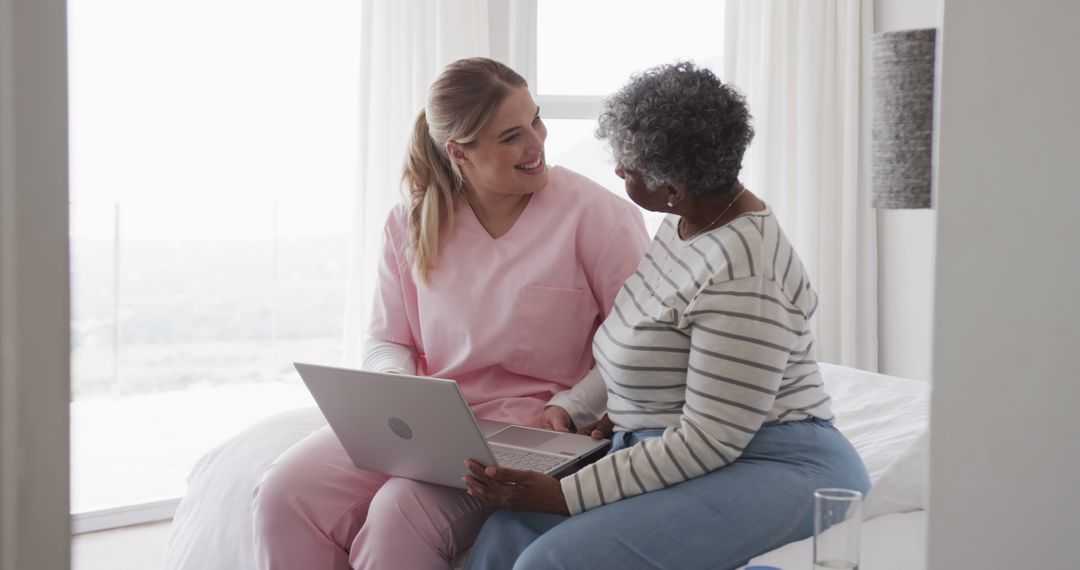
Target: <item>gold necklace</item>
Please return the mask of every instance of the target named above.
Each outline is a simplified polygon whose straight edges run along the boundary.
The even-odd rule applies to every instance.
[[[690,236],[683,238],[684,241],[688,241],[703,233],[710,228],[724,216],[724,215],[741,196],[746,190],[745,186],[740,191],[718,216],[710,223]],[[680,222],[685,228],[685,219],[680,217]]]

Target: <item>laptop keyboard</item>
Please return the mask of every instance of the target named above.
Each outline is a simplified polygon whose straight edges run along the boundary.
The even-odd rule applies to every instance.
[[[558,456],[510,448],[492,446],[492,450],[499,466],[516,469],[537,471],[543,473],[565,462],[567,458]]]

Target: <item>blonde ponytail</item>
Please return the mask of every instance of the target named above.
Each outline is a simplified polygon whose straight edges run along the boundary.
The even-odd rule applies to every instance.
[[[415,122],[402,179],[407,200],[409,233],[408,254],[414,272],[421,283],[430,284],[430,271],[437,265],[442,237],[454,224],[455,197],[466,182],[458,166],[447,154],[446,143],[450,141],[466,146],[474,142],[512,87],[526,86],[526,81],[521,76],[505,65],[487,58],[468,58],[455,61],[445,68],[429,89],[427,107],[419,113]]]
[[[429,133],[425,110],[421,110],[415,122],[403,176],[403,182],[407,189],[410,261],[421,282],[429,283],[429,270],[436,265],[439,253],[440,238],[446,228],[452,227],[454,216],[454,192],[461,188],[462,180],[460,173],[456,166],[435,143]]]

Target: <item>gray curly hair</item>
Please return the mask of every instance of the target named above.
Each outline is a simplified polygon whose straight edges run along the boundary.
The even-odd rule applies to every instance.
[[[722,197],[734,191],[744,152],[753,138],[752,119],[744,97],[732,87],[724,84],[710,70],[698,67],[693,62],[684,61],[673,64],[656,66],[633,76],[628,84],[603,102],[596,137],[608,140],[617,161],[625,168],[640,172],[650,190],[664,184],[683,185],[689,194],[696,197]]]

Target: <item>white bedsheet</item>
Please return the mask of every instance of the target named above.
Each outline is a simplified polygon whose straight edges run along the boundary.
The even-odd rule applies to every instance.
[[[257,423],[247,430],[224,442],[199,460],[188,477],[188,489],[175,514],[163,566],[164,570],[255,570],[251,500],[252,491],[271,462],[288,448],[327,423],[318,409],[313,406],[278,414]]]
[[[163,567],[167,570],[254,570],[253,535],[251,516],[251,493],[266,467],[286,449],[326,423],[317,408],[311,407],[283,413],[260,422],[244,432],[224,442],[201,459],[189,475],[187,492],[175,516]],[[846,367],[821,364],[826,388],[835,401],[836,425],[851,441],[861,455],[873,481],[878,481],[889,466],[908,449],[919,434],[926,428],[928,417],[929,385],[923,382],[870,373]],[[773,565],[789,568],[809,567],[808,555],[796,566]],[[867,561],[874,544],[868,542],[863,555]],[[801,543],[773,551],[778,554]]]

